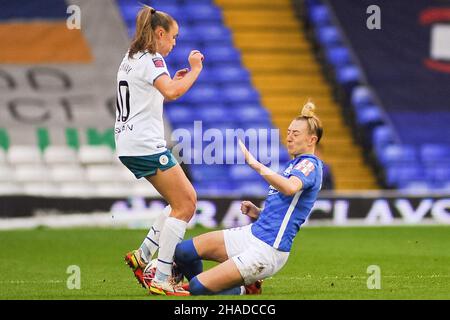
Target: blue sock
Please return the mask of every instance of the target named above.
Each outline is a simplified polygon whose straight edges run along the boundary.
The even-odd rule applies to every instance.
[[[203,271],[203,264],[201,258],[198,254],[193,243],[193,239],[189,239],[181,242],[177,246],[175,252],[174,260],[181,273],[185,275],[188,280],[190,280],[194,277],[199,274]]]
[[[207,288],[199,281],[197,277],[195,277],[190,281],[189,286],[189,290],[192,296],[193,295],[240,295],[241,293],[241,286],[230,288],[216,293],[211,291]]]

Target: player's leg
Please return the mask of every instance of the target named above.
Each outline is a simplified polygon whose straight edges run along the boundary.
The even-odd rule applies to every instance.
[[[188,222],[195,212],[196,204],[196,194],[194,189],[181,168],[177,163],[175,166],[163,171],[158,169],[156,175],[146,177],[148,180],[170,205],[171,209],[169,216],[166,220],[160,234],[159,243],[159,249],[156,275],[150,289],[154,294],[166,294],[172,289],[169,285],[168,278],[171,275],[173,259],[176,245],[183,240]]]
[[[195,237],[192,239],[185,240],[178,244],[175,251],[175,262],[180,271],[189,281],[194,277],[203,271],[203,267],[202,260],[208,260],[220,262],[223,262],[228,259],[224,241],[223,231],[213,231]]]
[[[239,295],[245,293],[244,280],[233,259],[229,259],[191,279],[189,285],[190,291],[192,295]]]

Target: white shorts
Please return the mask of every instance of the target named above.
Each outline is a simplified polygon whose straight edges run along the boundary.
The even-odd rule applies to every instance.
[[[225,247],[229,258],[233,259],[246,285],[273,275],[281,269],[287,261],[289,256],[289,252],[284,252],[277,250],[254,236],[251,231],[251,224],[247,226],[223,230]]]

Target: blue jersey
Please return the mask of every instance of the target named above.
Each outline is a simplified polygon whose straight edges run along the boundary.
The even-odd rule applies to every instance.
[[[296,176],[302,181],[303,185],[302,189],[293,196],[286,196],[271,186],[264,207],[257,220],[252,226],[252,233],[254,236],[280,251],[289,252],[294,238],[309,215],[316,200],[322,184],[322,161],[312,154],[304,154],[288,162],[287,167],[283,173],[284,177]]]

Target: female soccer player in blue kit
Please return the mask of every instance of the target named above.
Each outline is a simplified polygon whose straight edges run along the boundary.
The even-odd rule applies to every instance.
[[[241,208],[243,213],[257,220],[253,223],[244,227],[210,232],[184,241],[177,245],[175,253],[175,263],[189,281],[189,290],[192,295],[233,294],[258,293],[261,289],[256,285],[263,279],[275,274],[284,266],[288,259],[293,240],[302,225],[308,217],[320,191],[322,180],[322,161],[314,155],[315,149],[322,136],[323,130],[320,120],[314,114],[315,105],[309,101],[303,108],[300,116],[294,119],[288,128],[287,139],[287,149],[293,159],[287,163],[286,168],[281,176],[256,160],[240,141],[240,146],[245,155],[246,162],[264,178],[270,185],[269,193],[263,210],[248,201],[244,201]],[[202,273],[202,259],[220,262],[220,264]]]

